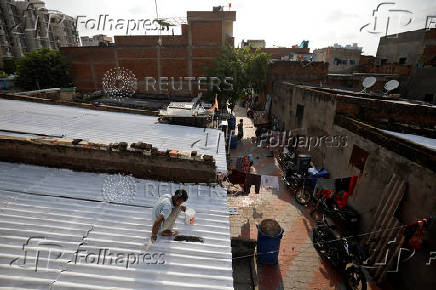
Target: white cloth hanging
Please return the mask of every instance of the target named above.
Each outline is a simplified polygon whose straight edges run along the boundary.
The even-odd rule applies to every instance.
[[[278,177],[276,176],[272,176],[262,175],[261,178],[261,187],[265,188],[278,189],[279,189]]]

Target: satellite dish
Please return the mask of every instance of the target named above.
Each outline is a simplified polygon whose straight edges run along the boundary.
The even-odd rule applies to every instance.
[[[362,85],[364,89],[360,92],[362,93],[366,93],[367,89],[371,88],[375,84],[377,80],[376,77],[366,77],[363,81]]]
[[[385,84],[385,88],[387,92],[388,93],[393,90],[394,90],[399,87],[400,84],[399,81],[395,80],[391,80],[389,81]]]

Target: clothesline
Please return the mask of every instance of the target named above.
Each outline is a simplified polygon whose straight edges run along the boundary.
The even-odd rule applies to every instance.
[[[366,236],[369,235],[376,233],[387,231],[391,231],[396,229],[400,229],[408,227],[410,225],[400,225],[402,226],[391,227],[393,228],[382,229],[374,231],[364,233],[352,236],[348,236],[332,240],[324,241],[322,242],[325,243],[330,243],[339,241],[345,239],[349,239]],[[278,253],[279,251],[278,249],[277,251],[273,251],[262,253],[258,253],[242,256],[231,258],[234,259],[240,259],[254,256],[258,256],[264,254],[269,254]],[[305,242],[300,244],[300,245],[304,245],[304,244],[313,246],[313,242]]]

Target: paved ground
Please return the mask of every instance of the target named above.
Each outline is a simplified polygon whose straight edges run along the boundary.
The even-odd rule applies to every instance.
[[[271,290],[280,289],[340,289],[340,277],[329,265],[320,259],[311,242],[311,231],[314,221],[310,217],[309,210],[295,203],[293,196],[279,179],[280,190],[269,190],[261,189],[260,194],[255,194],[253,186],[249,195],[228,196],[229,208],[237,208],[238,214],[230,216],[231,236],[249,239],[257,240],[257,232],[256,225],[264,219],[271,218],[277,220],[284,230],[284,235],[281,242],[279,258],[279,264],[275,266],[265,265],[258,265],[259,289]],[[244,119],[244,141],[239,144],[237,149],[231,152],[232,158],[252,153],[255,159],[254,164],[258,174],[263,174],[275,176],[280,176],[281,174],[274,158],[266,156],[270,155],[269,150],[257,148],[255,144],[252,144],[249,138],[254,136],[254,127],[251,120],[245,117],[245,111],[240,108],[235,111],[238,124],[240,117]]]

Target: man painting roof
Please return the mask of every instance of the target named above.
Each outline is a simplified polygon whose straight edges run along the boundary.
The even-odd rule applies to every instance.
[[[186,211],[186,207],[181,205],[183,203],[187,201],[188,197],[186,190],[180,189],[176,190],[174,196],[170,196],[169,194],[161,196],[154,206],[152,213],[152,217],[154,221],[152,229],[152,237],[151,239],[153,243],[157,240],[157,235],[159,232],[161,236],[176,236],[179,234],[175,231],[174,233],[172,230],[176,220],[181,211]]]

